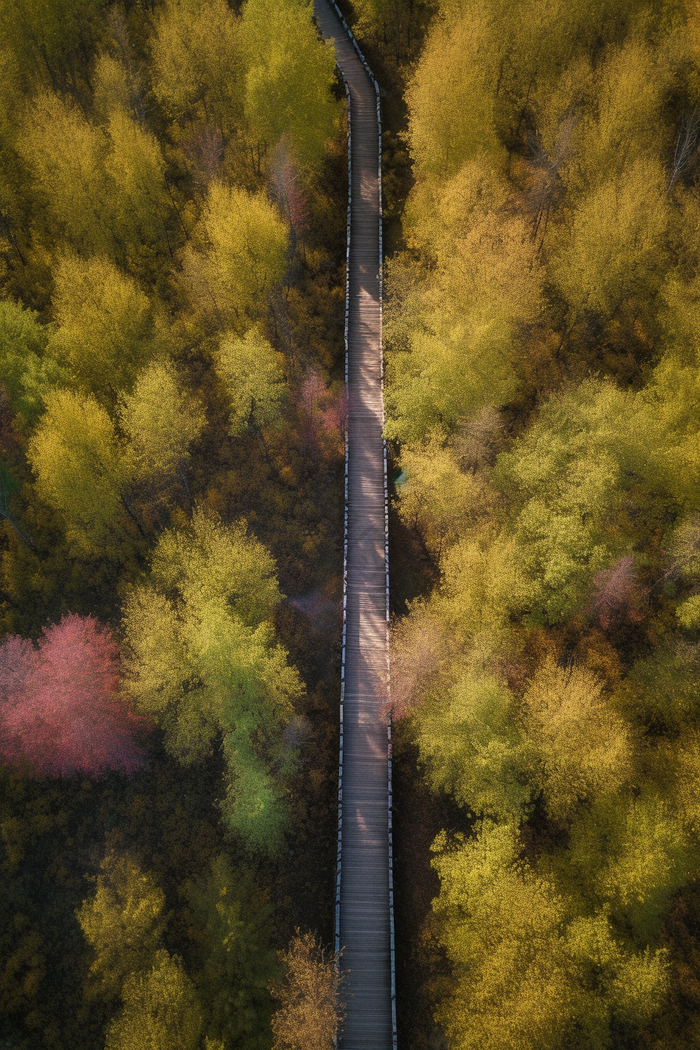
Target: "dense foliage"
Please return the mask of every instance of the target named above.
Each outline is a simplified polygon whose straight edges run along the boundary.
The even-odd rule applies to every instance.
[[[406,539],[433,585],[396,626],[393,688],[406,761],[413,747],[443,829],[432,842],[439,893],[413,950],[428,964],[421,980],[448,1046],[484,1050],[629,1047],[678,1048],[696,1046],[700,1003],[697,978],[699,834],[700,506],[698,502],[699,141],[698,12],[696,3],[593,0],[581,3],[442,0],[415,67],[407,71],[407,137],[415,181],[404,215],[405,248],[388,265],[388,431],[398,458],[396,505]],[[427,1046],[433,1037],[420,1028],[403,1033],[408,1045]]]
[[[14,1048],[262,1050],[273,1042],[271,987],[289,964],[284,950],[298,925],[330,936],[340,590],[342,566],[342,330],[345,176],[343,118],[332,45],[319,39],[308,0],[262,0],[135,0],[0,0],[0,633],[1,832],[4,845],[0,937],[0,1043]]]

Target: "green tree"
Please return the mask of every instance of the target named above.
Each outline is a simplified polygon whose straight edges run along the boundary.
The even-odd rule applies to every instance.
[[[284,376],[282,356],[276,352],[258,329],[252,328],[241,338],[231,335],[223,337],[215,357],[215,368],[224,382],[230,407],[230,429],[232,434],[239,434],[252,425],[260,427],[272,422],[278,417],[286,390]]]
[[[193,914],[201,968],[197,983],[209,1036],[224,1040],[225,1044],[258,1046],[269,1042],[269,1029],[272,1006],[268,985],[278,968],[276,957],[270,945],[272,934],[272,913],[267,893],[246,869],[236,871],[223,853],[213,861],[210,870],[188,888],[188,897]]]
[[[150,581],[130,592],[125,611],[128,687],[137,708],[156,716],[165,729],[168,749],[182,761],[191,762],[204,754],[218,732],[222,734],[228,769],[226,798],[223,805],[227,823],[253,846],[274,850],[279,844],[284,821],[283,784],[285,766],[293,756],[285,746],[282,733],[301,688],[297,672],[288,664],[286,652],[276,643],[271,625],[271,616],[280,597],[271,556],[261,544],[247,535],[243,525],[230,527],[198,510],[189,527],[164,533],[155,548]]]
[[[295,160],[299,165],[312,167],[319,164],[327,141],[337,129],[337,105],[330,94],[335,78],[335,59],[333,43],[320,40],[312,22],[313,5],[309,0],[278,0],[274,19],[269,18],[269,9],[263,0],[246,0],[241,23],[241,39],[246,60],[245,113],[253,133],[269,147],[273,147],[284,137]]]
[[[165,926],[163,911],[165,904],[164,894],[149,874],[144,872],[133,857],[109,851],[102,860],[96,882],[95,894],[84,901],[77,915],[83,933],[94,953],[88,976],[90,995],[97,994],[107,999],[119,997],[125,978],[135,973],[143,973],[150,967],[158,949]]]
[[[441,893],[434,905],[442,941],[456,972],[452,995],[439,1006],[438,1016],[450,1041],[468,1050],[509,1050],[559,1047],[562,1035],[571,1028],[576,1005],[573,973],[567,970],[561,936],[565,915],[565,903],[553,884],[518,861],[519,843],[512,827],[486,824],[474,842],[459,842],[450,850],[443,836],[434,844],[439,853],[434,863],[441,882]]]
[[[43,410],[42,396],[54,385],[58,384],[63,377],[60,367],[45,354],[48,333],[35,312],[9,301],[1,301],[0,306],[0,374],[10,400],[11,407],[23,430],[29,430]]]

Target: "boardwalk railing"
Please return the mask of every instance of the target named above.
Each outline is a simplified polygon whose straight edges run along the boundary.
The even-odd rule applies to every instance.
[[[351,410],[350,368],[351,346],[351,261],[353,213],[353,109],[351,88],[339,55],[338,63],[345,87],[348,105],[348,186],[345,318],[345,381],[348,416],[345,429],[344,569],[339,762],[337,859],[335,909],[335,947],[338,954],[343,947],[341,930],[343,889],[344,810],[345,720],[348,638],[348,561],[350,545],[350,516],[351,444],[349,431]],[[377,266],[379,308],[377,353],[379,357],[381,389],[381,422],[384,427],[384,367],[381,332],[383,293],[382,174],[382,140],[380,94],[378,85],[353,34],[334,0],[328,0],[328,6],[333,9],[373,88],[376,102],[376,121],[378,157],[377,183],[378,193],[376,217],[379,248]],[[388,914],[389,933],[390,1001],[390,1037],[393,1050],[397,1045],[392,827],[392,750],[391,725],[388,702],[384,706],[387,733],[386,782],[386,846],[388,858],[385,908]],[[389,656],[388,639],[389,617],[388,505],[387,454],[386,441],[382,438],[384,525],[384,602],[386,670],[386,702],[389,698]],[[388,1043],[383,1036],[368,1030],[357,1042],[357,1046],[388,1050]],[[365,1005],[359,1000],[352,1003],[353,1010],[361,1013]],[[318,14],[320,5],[327,0],[316,0]],[[357,1050],[355,1044],[347,1050]]]

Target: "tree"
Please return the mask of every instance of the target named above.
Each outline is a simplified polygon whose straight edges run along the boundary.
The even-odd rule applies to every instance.
[[[115,537],[123,518],[127,515],[141,528],[131,509],[128,497],[134,474],[133,462],[106,412],[93,397],[67,391],[56,391],[47,396],[47,408],[29,443],[28,457],[35,474],[37,492],[63,519],[69,540],[81,554],[92,555],[114,547]]]
[[[441,890],[434,904],[441,940],[454,969],[436,1014],[450,1040],[467,1050],[530,1050],[611,1046],[622,1024],[637,1029],[661,1008],[667,991],[667,962],[664,951],[641,950],[625,942],[605,914],[589,914],[577,895],[563,896],[550,876],[540,874],[520,856],[521,845],[515,828],[484,822],[473,841],[459,837],[451,847],[443,833],[434,845]]]
[[[87,81],[88,57],[93,49],[101,25],[102,5],[99,0],[28,0],[4,0],[0,6],[0,35],[16,56],[23,73],[28,79],[37,74],[41,80],[47,81],[56,89],[77,89],[77,80]]]
[[[337,104],[330,95],[335,76],[335,56],[332,42],[320,40],[312,23],[312,4],[307,0],[278,0],[273,21],[264,0],[248,0],[243,8],[241,39],[246,59],[245,112],[253,133],[269,147],[274,147],[284,136],[295,161],[302,166],[315,167],[320,163],[326,143],[337,128]]]
[[[214,316],[221,325],[232,324],[236,329],[247,328],[246,317],[254,318],[264,313],[265,297],[283,277],[288,236],[285,224],[275,208],[265,196],[216,182],[211,185],[202,219],[202,231],[206,247],[203,253],[189,250],[185,258],[185,278],[197,303],[204,312]]]
[[[297,929],[288,949],[279,955],[287,971],[285,980],[277,982],[272,988],[279,1005],[272,1019],[274,1050],[332,1050],[337,1044],[339,1029],[344,1016],[344,1006],[340,1001],[341,976],[335,955],[327,953],[310,932],[303,934]]]
[[[173,208],[165,179],[165,163],[157,138],[120,107],[116,107],[110,114],[107,128],[110,146],[105,162],[106,174],[114,188],[111,203],[114,217],[113,221],[121,243],[126,242],[135,261],[144,243],[166,249],[171,256],[173,252],[170,232],[173,222]]]
[[[402,450],[401,466],[406,478],[399,491],[399,513],[403,521],[419,531],[429,551],[439,560],[443,551],[493,509],[494,495],[476,474],[462,472],[449,451],[441,446],[439,442],[433,441],[417,447],[406,447]]]
[[[76,384],[113,405],[117,395],[131,389],[137,373],[157,352],[158,342],[151,308],[147,297],[132,278],[125,276],[114,264],[104,257],[81,258],[67,254],[59,262],[55,272],[54,313],[58,326],[50,340],[50,352],[69,373]]]
[[[111,189],[104,165],[109,141],[102,130],[89,122],[79,108],[55,94],[47,92],[38,96],[31,107],[18,147],[34,178],[43,204],[56,232],[67,240],[69,245],[82,252],[113,254],[116,248],[112,226]]]
[[[573,212],[568,230],[561,238],[560,247],[551,264],[555,280],[572,309],[572,316],[580,321],[586,312],[599,314],[608,321],[630,300],[635,304],[650,300],[659,290],[665,247],[665,238],[669,217],[664,175],[658,162],[642,157],[631,162],[621,175],[609,177],[584,197]]]
[[[432,433],[448,436],[464,419],[475,416],[486,407],[501,407],[514,397],[519,386],[514,361],[519,332],[536,318],[541,302],[541,274],[534,243],[523,221],[504,212],[489,215],[479,204],[490,183],[482,178],[480,165],[474,165],[456,189],[453,204],[437,209],[437,222],[426,217],[421,226],[432,228],[439,263],[430,269],[428,279],[410,284],[405,298],[398,296],[391,312],[389,332],[394,335],[396,348],[389,356],[388,422],[385,430],[388,436],[411,444],[426,441]],[[452,215],[463,236],[446,246],[441,230],[452,225]],[[463,208],[467,213],[467,222],[461,215]],[[396,313],[406,311],[403,319]]]
[[[301,688],[297,672],[287,663],[287,655],[275,639],[269,619],[280,597],[271,556],[260,543],[247,535],[244,526],[226,526],[200,509],[189,527],[165,532],[156,545],[149,582],[131,590],[125,609],[125,630],[129,655],[127,684],[137,709],[155,716],[165,729],[167,748],[184,763],[198,759],[210,747],[217,733],[221,733],[228,769],[226,798],[223,805],[227,823],[253,846],[273,851],[279,846],[284,820],[284,775],[294,752],[285,746],[283,732]]]
[[[257,1046],[259,1041],[269,1040],[272,1005],[268,984],[279,968],[276,955],[270,946],[272,935],[272,913],[266,890],[255,882],[254,874],[244,867],[234,868],[228,856],[221,854],[212,861],[211,868],[187,888],[196,934],[195,938],[201,967],[197,985],[209,1035],[224,1040],[226,1044]]]
[[[159,12],[151,46],[155,73],[154,88],[155,94],[171,116],[183,124],[188,118],[214,125],[226,140],[240,133],[243,117],[243,55],[239,35],[239,20],[224,0],[209,0],[202,4],[186,0],[170,0]]]
[[[281,355],[277,353],[257,328],[252,328],[241,338],[231,335],[223,337],[215,357],[215,368],[224,382],[230,406],[230,430],[233,435],[239,434],[251,425],[261,427],[274,421],[279,415],[286,389]]]
[[[454,5],[444,13],[430,33],[407,94],[411,148],[418,173],[443,177],[453,175],[464,162],[482,154],[490,154],[500,159],[503,149],[497,138],[494,122],[494,98],[502,43],[493,38],[488,4],[480,4],[466,11]]]
[[[602,697],[603,684],[597,676],[584,667],[559,668],[551,658],[538,671],[530,683],[524,697],[527,732],[536,749],[540,781],[547,811],[554,820],[567,823],[574,819],[581,802],[602,795],[612,797],[618,793],[630,776],[632,751],[628,728]]]
[[[21,766],[25,761],[36,771],[53,776],[81,773],[96,776],[107,770],[119,770],[130,774],[144,765],[144,753],[134,739],[134,732],[146,723],[133,715],[118,694],[120,675],[119,650],[108,629],[100,627],[94,618],[67,614],[58,625],[45,628],[36,648],[29,642],[12,636],[0,647],[2,672],[0,682],[0,736],[4,760]]]
[[[107,1032],[106,1050],[131,1050],[135,1047],[145,1050],[198,1050],[203,1024],[202,1012],[192,983],[185,972],[181,960],[161,948],[155,955],[151,968],[145,972],[136,972],[126,979],[122,993],[124,1004],[122,1011],[110,1025]]]
[[[406,717],[418,706],[448,660],[450,654],[446,626],[430,609],[415,603],[411,610],[411,615],[393,625],[391,636],[391,712],[395,720]]]
[[[515,721],[513,699],[507,688],[496,676],[473,669],[462,676],[452,688],[444,686],[435,690],[418,709],[415,718],[420,759],[425,764],[428,783],[435,792],[445,792],[472,813],[505,820],[521,818],[527,811],[532,790],[528,786],[529,749]]]
[[[617,560],[612,567],[597,574],[593,581],[593,596],[588,611],[597,621],[604,631],[623,623],[636,623],[641,621],[643,617],[640,611],[642,591],[635,568],[633,555],[626,555]]]
[[[514,531],[520,551],[519,559],[533,586],[533,612],[541,610],[550,622],[555,622],[582,608],[590,593],[593,578],[624,553],[625,534],[612,526],[621,510],[623,495],[632,478],[647,473],[647,441],[653,429],[641,429],[635,400],[611,384],[587,382],[563,396],[551,398],[520,441],[499,457],[493,476],[497,486],[521,504]]]
[[[103,51],[97,58],[94,76],[94,90],[95,106],[103,121],[108,121],[111,114],[119,110],[134,117],[141,117],[143,110],[143,83],[139,71],[124,53],[124,49],[119,49],[123,52],[118,57]],[[125,25],[120,25],[120,21],[114,13],[111,21],[118,26],[119,32],[126,29]]]
[[[36,313],[12,302],[4,301],[0,303],[0,373],[12,407],[21,429],[28,430],[35,423],[43,408],[42,399],[45,392],[63,378],[60,367],[46,355],[47,331],[41,324]]]
[[[130,442],[135,465],[136,476],[147,481],[167,481],[172,479],[188,460],[190,446],[200,435],[205,424],[205,420],[201,405],[196,398],[183,392],[173,365],[167,361],[155,361],[139,375],[132,393],[123,399],[121,409],[121,424]]]
[[[680,821],[660,794],[656,785],[650,784],[635,800],[626,796],[601,798],[587,811],[582,811],[571,832],[566,878],[570,885],[578,885],[578,892],[599,907],[608,908],[613,919],[627,927],[639,944],[648,944],[657,938],[671,898],[686,883],[689,870],[695,870],[698,858],[697,845],[689,839]]]
[[[663,59],[658,50],[635,34],[618,47],[611,47],[604,61],[590,78],[590,88],[594,93],[584,118],[574,132],[572,155],[566,168],[565,179],[570,189],[580,194],[612,178],[618,179],[634,164],[645,159],[663,161],[670,144],[667,130],[660,118],[665,96],[672,83],[677,57],[673,43],[669,41]],[[659,131],[650,133],[655,126]]]
[[[119,998],[125,979],[131,975],[147,971],[155,957],[165,926],[163,911],[166,897],[150,875],[142,870],[137,861],[131,856],[109,851],[101,862],[94,895],[84,900],[77,914],[82,931],[94,954],[88,975],[88,987],[91,995],[99,995],[107,1000]]]
[[[550,880],[540,878],[527,864],[518,863],[518,837],[512,827],[484,824],[476,841],[457,841],[455,849],[448,849],[444,835],[434,844],[439,852],[434,862],[441,881],[441,892],[434,905],[442,941],[456,972],[451,995],[439,1006],[438,1017],[450,1041],[468,1050],[509,1050],[559,1047],[562,1034],[571,1028],[576,1004],[573,973],[567,969],[562,950],[561,934],[565,916],[565,903]]]

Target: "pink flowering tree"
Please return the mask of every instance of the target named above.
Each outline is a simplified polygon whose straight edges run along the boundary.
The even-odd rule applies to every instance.
[[[133,736],[149,723],[131,712],[119,694],[120,653],[109,629],[100,626],[95,619],[71,614],[64,617],[59,624],[45,628],[37,645],[18,637],[9,637],[0,647],[0,758],[9,763],[50,775],[85,774],[95,776],[110,769],[130,773],[143,766],[146,757]]]

